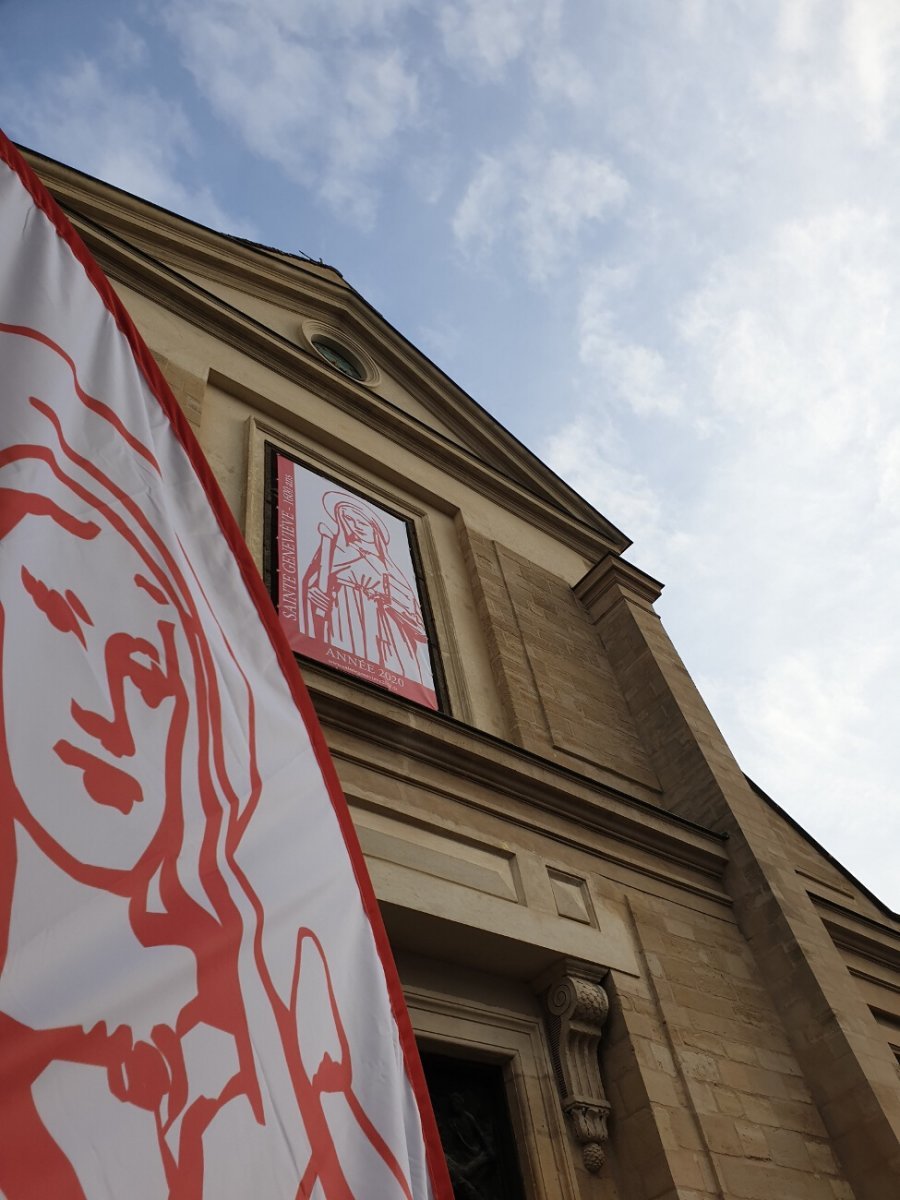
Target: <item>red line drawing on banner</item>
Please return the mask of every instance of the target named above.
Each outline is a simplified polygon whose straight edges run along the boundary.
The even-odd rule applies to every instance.
[[[323,945],[313,930],[301,927],[287,972],[267,956],[265,907],[240,861],[240,847],[261,805],[253,691],[180,545],[168,545],[132,493],[72,443],[53,407],[31,396],[36,441],[0,449],[0,548],[9,585],[0,599],[0,1056],[0,1192],[9,1200],[32,1200],[36,1178],[53,1200],[92,1200],[36,1098],[36,1084],[54,1065],[81,1064],[105,1075],[108,1098],[152,1117],[153,1145],[170,1200],[200,1200],[204,1196],[205,1138],[227,1110],[230,1129],[275,1124],[254,1043],[271,1028],[276,1029],[309,1155],[297,1167],[296,1199],[365,1200],[344,1175],[334,1129],[363,1138],[378,1166],[378,1194],[411,1200],[411,1183],[354,1090],[351,1055]],[[117,979],[122,995],[48,997],[50,1010],[70,1016],[45,1023],[25,1011],[34,981],[16,976],[10,938],[21,936],[24,865],[32,898],[44,879],[46,904],[70,895],[104,920],[102,948],[112,966],[150,954],[153,970],[168,972],[164,999],[141,994],[141,1016],[129,1017],[129,978]],[[413,653],[422,619],[393,570],[374,521],[333,493],[334,533],[325,533],[309,601],[326,621],[364,595],[383,655]],[[56,355],[68,368],[77,401],[112,430],[119,455],[139,463],[132,478],[159,471],[154,458],[107,405],[83,391],[71,358],[41,331],[0,325],[0,333]],[[58,685],[38,730],[17,710],[6,661],[24,646],[59,663]],[[55,578],[46,557],[36,564],[36,545],[78,545],[79,578]],[[241,704],[246,760],[222,740],[222,704]],[[214,1035],[227,1050],[198,1062],[197,1039]],[[235,669],[226,695],[219,665],[223,646]],[[103,595],[114,592],[116,625]],[[48,921],[64,921],[63,911],[44,914]]]

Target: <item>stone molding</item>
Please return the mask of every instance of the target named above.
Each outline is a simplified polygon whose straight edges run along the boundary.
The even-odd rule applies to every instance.
[[[619,556],[607,555],[594,565],[574,586],[574,592],[589,614],[593,623],[597,624],[611,607],[624,597],[638,604],[647,611],[654,612],[653,605],[663,591],[663,584]]]
[[[336,372],[315,354],[274,331],[166,267],[147,263],[138,248],[119,246],[72,213],[68,213],[77,230],[110,278],[131,288],[258,363],[302,387],[310,388],[340,409],[424,459],[470,485],[483,496],[500,504],[563,542],[588,560],[627,543],[621,533],[597,514],[593,525],[571,512],[575,505],[566,497],[556,497],[524,471],[517,471],[510,455],[501,465],[500,456],[482,457],[476,451],[437,432],[381,396],[369,384],[356,382]],[[253,401],[257,410],[293,426],[297,414],[262,395]],[[359,338],[354,323],[347,321],[345,328]],[[215,370],[210,369],[210,382],[217,382]],[[346,313],[335,314],[336,319],[346,320]],[[226,391],[233,381],[225,379]]]
[[[305,665],[305,675],[321,722],[327,729],[332,753],[339,759],[356,762],[400,780],[417,780],[433,791],[495,813],[498,795],[529,806],[532,814],[517,813],[518,825],[547,833],[545,814],[566,818],[573,826],[570,833],[553,824],[555,841],[584,849],[586,839],[600,835],[613,840],[604,847],[605,858],[720,904],[728,902],[720,883],[728,860],[722,836],[676,816],[650,802],[602,786],[594,780],[438,714],[399,705],[391,696],[366,695],[366,707],[362,708],[354,681],[311,663]],[[402,773],[396,773],[391,760],[400,746],[406,756]],[[648,850],[657,861],[648,864],[639,855]],[[667,868],[667,864],[689,871],[689,877]]]

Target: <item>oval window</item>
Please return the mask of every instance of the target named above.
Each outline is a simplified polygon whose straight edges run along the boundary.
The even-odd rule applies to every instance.
[[[312,339],[312,344],[319,354],[335,368],[352,379],[359,381],[364,380],[364,373],[359,365],[348,353],[331,342],[321,338],[317,337]]]

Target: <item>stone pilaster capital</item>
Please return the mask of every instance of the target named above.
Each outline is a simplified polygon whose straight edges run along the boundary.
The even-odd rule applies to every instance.
[[[550,1014],[570,1023],[574,1021],[589,1031],[596,1030],[598,1039],[609,1010],[609,1003],[605,990],[598,982],[572,974],[565,974],[548,988],[545,998],[545,1003]]]
[[[664,585],[617,555],[609,554],[592,567],[574,586],[574,593],[590,615],[592,621],[596,624],[609,609],[621,599],[626,599],[652,611],[652,606],[661,594]]]

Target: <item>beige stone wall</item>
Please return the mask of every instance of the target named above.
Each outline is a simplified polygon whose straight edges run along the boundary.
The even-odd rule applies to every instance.
[[[621,689],[587,615],[567,582],[520,554],[468,528],[460,521],[460,534],[479,611],[511,736],[523,746],[583,771],[596,771],[611,783],[650,798],[660,786],[638,734]]]
[[[632,895],[629,899],[643,970],[642,978],[616,975],[611,987],[615,1000],[608,1043],[602,1059],[616,1118],[614,1144],[621,1191],[635,1200],[659,1196],[732,1197],[762,1200],[785,1196],[802,1200],[846,1200],[854,1195],[831,1147],[831,1142],[773,1002],[761,981],[752,953],[733,921],[709,916],[653,898]]]
[[[894,1051],[900,1046],[900,933],[896,922],[749,787],[652,609],[655,586],[620,559],[625,540],[497,428],[328,269],[232,243],[70,172],[43,165],[62,198],[94,223],[84,229],[147,339],[261,565],[265,444],[271,443],[409,517],[421,551],[447,685],[450,715],[429,713],[318,666],[304,667],[368,859],[422,1043],[503,1065],[529,1200],[887,1200],[900,1193],[900,1095]],[[605,981],[612,1005],[599,1060],[610,1108],[609,1162],[590,1173],[554,1076],[552,1031],[544,1007],[546,979],[561,966]],[[345,380],[302,343],[301,324],[315,319],[346,331],[380,368],[367,387]]]
[[[729,835],[729,861],[726,884],[760,979],[774,1002],[805,1081],[856,1197],[877,1200],[889,1195],[900,1175],[900,1091],[894,1055],[839,953],[795,867],[792,842],[771,818],[771,811],[747,784],[654,613],[622,587],[606,595],[593,611],[600,632],[663,786],[662,801],[674,811]]]
[[[851,1015],[827,1017],[812,1035],[819,1049],[833,1027],[846,1077],[832,1079],[815,1067],[818,1051],[794,1052],[817,1008],[861,999],[836,953],[820,978],[806,968],[807,956],[834,946],[808,900],[809,874],[839,889],[839,874],[782,826],[748,789],[654,616],[643,603],[620,601],[596,621],[571,590],[585,563],[509,509],[497,506],[329,404],[327,397],[294,386],[213,345],[205,373],[193,338],[191,356],[161,355],[162,364],[232,504],[259,550],[258,468],[261,444],[279,438],[368,493],[416,511],[433,549],[431,589],[438,571],[447,609],[443,653],[454,659],[467,699],[456,702],[471,722],[599,788],[594,803],[607,804],[610,787],[732,835],[730,882],[740,919],[758,904],[778,916],[744,924],[678,907],[664,888],[635,886],[632,870],[592,872],[589,851],[553,853],[541,839],[523,835],[528,805],[514,805],[506,794],[485,801],[496,813],[488,820],[440,799],[433,782],[380,785],[366,755],[337,761],[354,803],[360,835],[396,942],[422,953],[437,940],[446,946],[448,981],[466,961],[483,972],[492,962],[526,986],[558,955],[612,967],[613,1014],[602,1061],[612,1107],[611,1159],[600,1178],[586,1174],[564,1120],[565,1150],[552,1169],[569,1176],[573,1195],[652,1199],[666,1196],[878,1200],[891,1170],[883,1062],[872,1052],[873,1031],[853,1032],[872,1008],[859,1002]],[[537,1197],[567,1194],[548,1174],[547,1152],[530,1145]],[[768,989],[784,954],[801,959],[773,1000]],[[565,905],[577,903],[582,879],[591,915],[582,924]],[[840,1147],[850,1162],[854,1191],[835,1152]],[[858,1149],[868,1128],[876,1162]],[[854,1093],[861,1107],[843,1112],[840,1099]],[[541,1065],[543,1099],[556,1093]],[[545,1027],[538,1019],[531,1030],[547,1049]],[[336,691],[353,697],[353,683],[339,680]],[[795,892],[770,882],[790,875]],[[810,908],[800,916],[790,907],[803,898]],[[785,1025],[778,1007],[794,1000]],[[615,964],[636,961],[637,974]],[[473,752],[459,746],[461,764]]]

